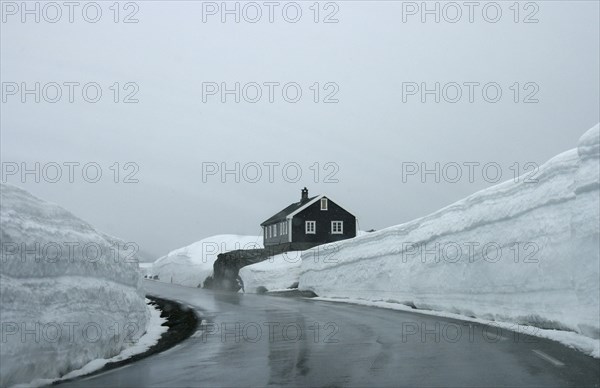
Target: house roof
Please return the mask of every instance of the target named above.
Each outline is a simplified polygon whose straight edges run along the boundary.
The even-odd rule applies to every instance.
[[[282,221],[288,218],[292,218],[296,214],[303,210],[307,207],[311,205],[323,197],[324,195],[318,195],[299,202],[293,203],[271,217],[260,224],[262,226]]]

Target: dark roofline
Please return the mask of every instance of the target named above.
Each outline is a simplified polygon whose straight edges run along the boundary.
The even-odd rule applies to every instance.
[[[320,196],[315,196],[305,200],[294,203],[291,204],[282,210],[266,220],[259,225],[264,226],[270,224],[280,222],[286,219],[288,215],[300,209],[313,200]]]

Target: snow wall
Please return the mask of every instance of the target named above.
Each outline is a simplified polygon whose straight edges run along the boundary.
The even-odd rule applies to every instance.
[[[282,254],[272,256],[266,260],[252,265],[245,266],[239,270],[239,274],[243,281],[244,285],[244,291],[247,293],[257,293],[262,286],[269,291],[287,289],[294,285],[298,280],[301,267],[301,251],[290,251]]]
[[[303,253],[299,288],[313,291],[321,297],[397,302],[425,309],[454,313],[486,319],[532,325],[543,328],[569,330],[596,339],[600,337],[599,225],[600,221],[599,184],[599,128],[597,124],[581,137],[577,148],[562,153],[541,166],[536,176],[537,183],[526,183],[523,177],[481,191],[423,218],[352,239],[314,248]]]
[[[263,248],[262,240],[262,236],[251,236],[223,234],[205,238],[190,245],[177,249],[162,257],[156,260],[153,265],[147,272],[149,276],[158,276],[160,281],[170,283],[178,284],[191,287],[196,287],[203,284],[204,280],[213,274],[213,267],[214,263],[217,259],[218,254],[240,249],[250,249]]]
[[[14,186],[3,184],[0,188],[0,232],[2,251],[0,266],[0,309],[1,329],[0,360],[0,387],[29,382],[38,378],[56,378],[95,359],[112,357],[135,342],[145,332],[149,313],[146,305],[134,247],[97,231],[91,226],[55,204],[45,202]]]

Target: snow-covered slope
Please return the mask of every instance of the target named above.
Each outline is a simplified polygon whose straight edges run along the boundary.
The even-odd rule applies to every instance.
[[[142,276],[146,276],[150,273],[152,272],[153,263],[143,263],[141,262],[140,261],[138,270]]]
[[[196,287],[204,282],[207,277],[212,275],[213,271],[213,266],[218,254],[239,249],[247,249],[262,248],[262,236],[254,236],[232,235],[226,234],[212,236],[201,240],[190,245],[173,251],[155,261],[152,268],[148,273],[151,276],[158,275],[160,281],[179,284],[186,286]]]
[[[274,256],[265,261],[244,267],[238,272],[244,283],[245,292],[250,293],[256,293],[259,287],[265,287],[268,291],[286,289],[299,282],[301,263],[301,257],[302,251],[291,251],[286,253]],[[360,236],[370,233],[359,229],[356,236]],[[316,252],[322,256],[330,254],[317,249]]]
[[[266,260],[252,265],[246,266],[240,269],[239,274],[243,281],[244,285],[244,291],[248,293],[256,293],[259,287],[265,287],[268,291],[286,289],[298,282],[300,273],[301,263],[301,251],[291,251],[285,253],[273,256]]]
[[[122,241],[101,233],[59,206],[45,202],[12,185],[0,185],[0,233],[2,248],[0,267],[0,314],[2,329],[2,342],[0,346],[0,387],[26,382],[39,378],[56,378],[95,359],[112,357],[135,342],[145,331],[149,315],[135,258]]]
[[[335,254],[324,260],[314,260],[314,249],[303,253],[299,288],[313,291],[320,296],[413,304],[419,308],[453,313],[493,320],[529,324],[540,327],[569,330],[594,339],[600,338],[599,225],[600,221],[599,184],[599,125],[582,135],[577,148],[562,153],[541,166],[535,183],[509,181],[476,193],[429,216],[352,239],[335,243]],[[597,340],[595,349],[589,351],[598,355]]]

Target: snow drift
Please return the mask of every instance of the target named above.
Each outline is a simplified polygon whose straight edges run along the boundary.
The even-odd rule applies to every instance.
[[[303,253],[299,288],[313,291],[322,297],[403,303],[421,308],[493,320],[532,325],[543,328],[567,330],[596,339],[600,338],[599,225],[600,221],[599,184],[599,129],[598,124],[581,137],[577,148],[562,153],[541,166],[535,177],[538,182],[528,183],[523,177],[481,191],[425,217],[353,239],[330,244],[335,253],[326,257],[316,257],[316,248],[323,250],[326,246],[317,247]]]
[[[249,236],[224,234],[212,236],[201,240],[190,245],[173,251],[166,255],[156,260],[148,274],[152,276],[158,275],[160,281],[179,284],[185,286],[196,287],[203,284],[204,280],[213,274],[213,265],[217,258],[218,254],[240,249],[249,249],[262,248],[262,236]]]
[[[261,286],[269,291],[288,289],[291,286],[299,283],[301,265],[302,261],[301,257],[302,251],[291,251],[286,253],[275,255],[262,262],[246,266],[239,270],[239,274],[244,283],[245,292],[250,293],[256,293]],[[360,236],[370,233],[359,229],[356,236]],[[316,247],[316,252],[323,251],[322,249]],[[324,256],[330,252],[320,252]]]
[[[286,289],[298,282],[300,273],[301,263],[301,251],[292,251],[273,256],[262,262],[240,268],[239,274],[244,284],[244,291],[247,293],[254,293],[259,292],[259,288],[262,287],[269,291]]]
[[[80,368],[92,360],[112,357],[131,345],[145,332],[149,313],[145,301],[133,247],[115,238],[101,233],[59,206],[45,202],[12,185],[0,185],[0,225],[2,252],[0,266],[0,310],[2,335],[0,349],[0,386],[28,382],[37,378],[57,378],[72,370]]]
[[[138,269],[141,275],[145,277],[151,272],[152,272],[153,263],[143,263],[141,262],[137,265],[139,265]]]

